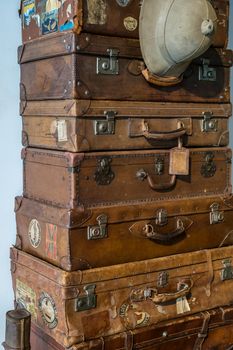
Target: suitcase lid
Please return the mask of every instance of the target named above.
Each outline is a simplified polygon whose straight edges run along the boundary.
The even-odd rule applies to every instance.
[[[88,226],[97,225],[97,219],[104,214],[107,218],[107,224],[111,224],[128,222],[133,224],[140,221],[142,224],[144,220],[158,220],[159,216],[164,214],[165,219],[170,220],[168,219],[183,217],[189,217],[187,221],[188,226],[192,224],[191,218],[193,214],[206,214],[211,215],[216,208],[216,213],[220,213],[233,210],[233,198],[228,196],[224,198],[217,196],[209,196],[211,197],[199,198],[194,198],[190,201],[190,199],[168,200],[157,203],[147,203],[146,205],[140,204],[136,205],[108,206],[89,208],[80,207],[71,210],[60,208],[31,200],[31,199],[20,197],[16,197],[15,202],[15,212],[30,218],[35,218],[40,221],[46,222],[50,222],[61,227],[64,227],[68,229],[81,228],[87,228]]]

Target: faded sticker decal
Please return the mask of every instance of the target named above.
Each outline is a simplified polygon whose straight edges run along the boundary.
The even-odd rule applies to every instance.
[[[41,228],[39,222],[35,219],[34,219],[30,221],[28,232],[29,240],[33,248],[38,248],[41,242]]]
[[[106,0],[87,0],[88,15],[87,22],[89,24],[94,24],[103,25],[106,23],[107,19],[107,15],[106,11],[107,7]]]
[[[131,1],[132,0],[116,0],[116,1],[118,4],[119,5],[122,7],[124,7],[128,6]]]
[[[52,224],[46,224],[46,254],[48,258],[55,260],[57,259],[57,226]]]
[[[53,11],[43,13],[41,17],[41,29],[42,35],[44,35],[58,31],[58,11],[56,8],[55,10],[51,10]]]
[[[130,329],[134,329],[140,327],[147,326],[150,322],[150,316],[146,311],[140,310],[139,306],[136,304],[128,302],[125,302],[120,308],[119,313],[120,317],[121,317],[126,328]]]
[[[57,128],[58,142],[66,142],[68,141],[67,130],[67,125],[66,120],[58,120],[57,123]]]
[[[52,297],[48,294],[44,292],[43,291],[39,300],[39,309],[41,313],[44,323],[51,329],[55,328],[56,327],[58,323],[56,306],[54,301]]]
[[[32,16],[36,14],[35,0],[24,0],[23,3],[22,9],[23,17],[23,22],[24,26],[29,26],[31,21]]]
[[[69,3],[66,9],[66,15],[67,21],[66,19],[65,23],[60,26],[60,31],[65,31],[70,30],[74,28],[74,23],[73,16],[72,5],[70,4]]]
[[[16,302],[20,304],[23,307],[29,312],[31,313],[32,317],[36,320],[37,320],[37,316],[36,299],[36,294],[34,290],[30,287],[18,279],[16,279]]]
[[[125,28],[129,31],[133,31],[137,29],[138,25],[138,23],[137,19],[134,18],[129,16],[130,17],[126,17],[124,20],[124,24]]]

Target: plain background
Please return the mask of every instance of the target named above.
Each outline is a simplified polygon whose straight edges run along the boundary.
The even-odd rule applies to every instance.
[[[18,11],[19,1],[11,0],[5,1],[1,0],[0,5],[1,26],[0,35],[0,138],[0,343],[4,340],[5,334],[5,312],[13,308],[13,294],[11,284],[9,256],[9,248],[15,241],[16,231],[14,213],[14,197],[21,194],[22,190],[22,166],[20,157],[21,145],[21,121],[19,115],[19,68],[17,64],[17,47],[20,43],[20,21],[18,15]],[[230,37],[229,47],[233,49],[233,8],[231,8]],[[233,147],[233,119],[230,123],[231,135],[231,147]]]

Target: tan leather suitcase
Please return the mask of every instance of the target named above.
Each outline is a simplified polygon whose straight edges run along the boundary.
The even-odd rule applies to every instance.
[[[19,306],[26,307],[32,313],[32,322],[62,345],[68,347],[86,341],[137,329],[148,330],[148,326],[157,325],[163,321],[168,321],[212,309],[221,306],[228,306],[232,305],[233,269],[231,263],[233,252],[233,247],[225,247],[212,250],[203,250],[196,252],[143,261],[84,271],[66,272],[12,247],[11,254],[12,264],[11,268],[16,302]]]
[[[157,326],[152,326],[144,329],[121,333],[118,335],[99,339],[99,340],[87,342],[72,346],[69,350],[136,350],[140,349],[145,350],[175,350],[179,349],[188,350],[230,350],[233,346],[233,314],[232,307],[219,308],[207,311],[191,316],[185,317],[169,322],[164,322]],[[33,324],[31,328],[31,350],[65,350],[65,348],[59,344],[52,338],[46,334],[38,327]]]
[[[113,35],[125,37],[138,38],[138,30],[140,7],[140,0],[67,0],[60,2],[48,0],[23,0],[21,3],[22,37],[24,42],[40,37],[52,36],[58,32],[69,31],[73,31],[76,33],[87,32],[105,35]],[[222,47],[227,47],[229,12],[229,1],[225,0],[213,0],[212,3],[215,9],[218,19],[218,27],[213,46]]]
[[[174,200],[227,194],[231,193],[231,150],[227,148],[201,148],[188,149],[176,147],[171,150],[163,150],[108,152],[72,153],[59,151],[54,151],[32,148],[22,149],[24,180],[24,197],[63,208],[92,207],[112,205],[146,204],[166,200]]]
[[[110,101],[94,101],[88,102],[84,100],[60,100],[56,101],[34,101],[22,103],[23,123],[22,141],[24,146],[28,146],[69,151],[76,152],[106,150],[143,149],[156,148],[169,148],[177,146],[178,137],[182,137],[183,145],[188,147],[203,146],[227,146],[229,141],[228,120],[232,113],[230,104],[211,104],[161,103]]]
[[[227,198],[214,197],[178,200],[174,201],[161,201],[150,204],[133,205],[127,206],[126,205],[88,209],[69,210],[47,205],[21,197],[17,197],[15,203],[17,227],[17,234],[16,247],[24,251],[42,259],[67,271],[80,270],[142,260],[203,249],[220,247],[233,244],[233,199]]]
[[[143,76],[142,71],[145,67],[142,59],[138,40],[114,37],[85,34],[78,36],[71,34],[59,34],[61,35],[48,37],[44,40],[36,40],[19,48],[19,61],[21,65],[21,97],[22,101],[41,100],[80,99],[91,100],[112,100],[168,102],[230,103],[230,90],[229,86],[230,70],[232,63],[232,51],[220,49],[210,49],[200,57],[193,61],[185,72],[182,82],[175,86],[166,87],[149,84]]]

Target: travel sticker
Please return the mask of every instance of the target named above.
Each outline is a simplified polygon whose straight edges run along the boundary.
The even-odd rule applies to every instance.
[[[57,226],[52,224],[46,224],[46,253],[48,258],[55,260],[57,259]]]
[[[39,300],[39,309],[41,313],[44,323],[51,329],[55,328],[56,327],[58,323],[56,306],[54,301],[52,297],[48,294],[44,292],[43,291]]]
[[[124,7],[128,6],[128,4],[132,1],[130,0],[116,0],[116,1],[118,4],[119,5],[122,7]]]
[[[65,23],[60,26],[60,31],[64,31],[73,29],[74,27],[74,22],[72,12],[73,12],[72,9],[72,5],[70,4],[69,3],[66,9],[66,15],[67,21],[66,19]]]
[[[139,306],[137,304],[126,301],[120,308],[119,313],[124,325],[127,329],[133,329],[146,326],[151,323],[150,322],[150,316],[145,310],[141,310]]]
[[[36,14],[35,0],[24,0],[23,3],[22,8],[23,18],[23,22],[24,26],[29,26],[31,21],[32,16]]]
[[[37,317],[36,298],[36,294],[34,290],[30,287],[18,279],[16,279],[16,301],[20,306],[25,308],[27,311],[31,313],[32,316],[36,321]]]
[[[58,30],[58,9],[54,9],[56,10],[51,10],[53,11],[43,13],[41,17],[41,29],[42,35],[51,34],[49,33],[57,32]]]
[[[41,228],[39,222],[35,219],[34,219],[30,221],[28,232],[29,240],[33,248],[38,248],[41,242]]]
[[[137,29],[138,23],[137,19],[136,19],[132,17],[126,17],[124,20],[124,24],[125,28],[129,31],[133,31]]]

